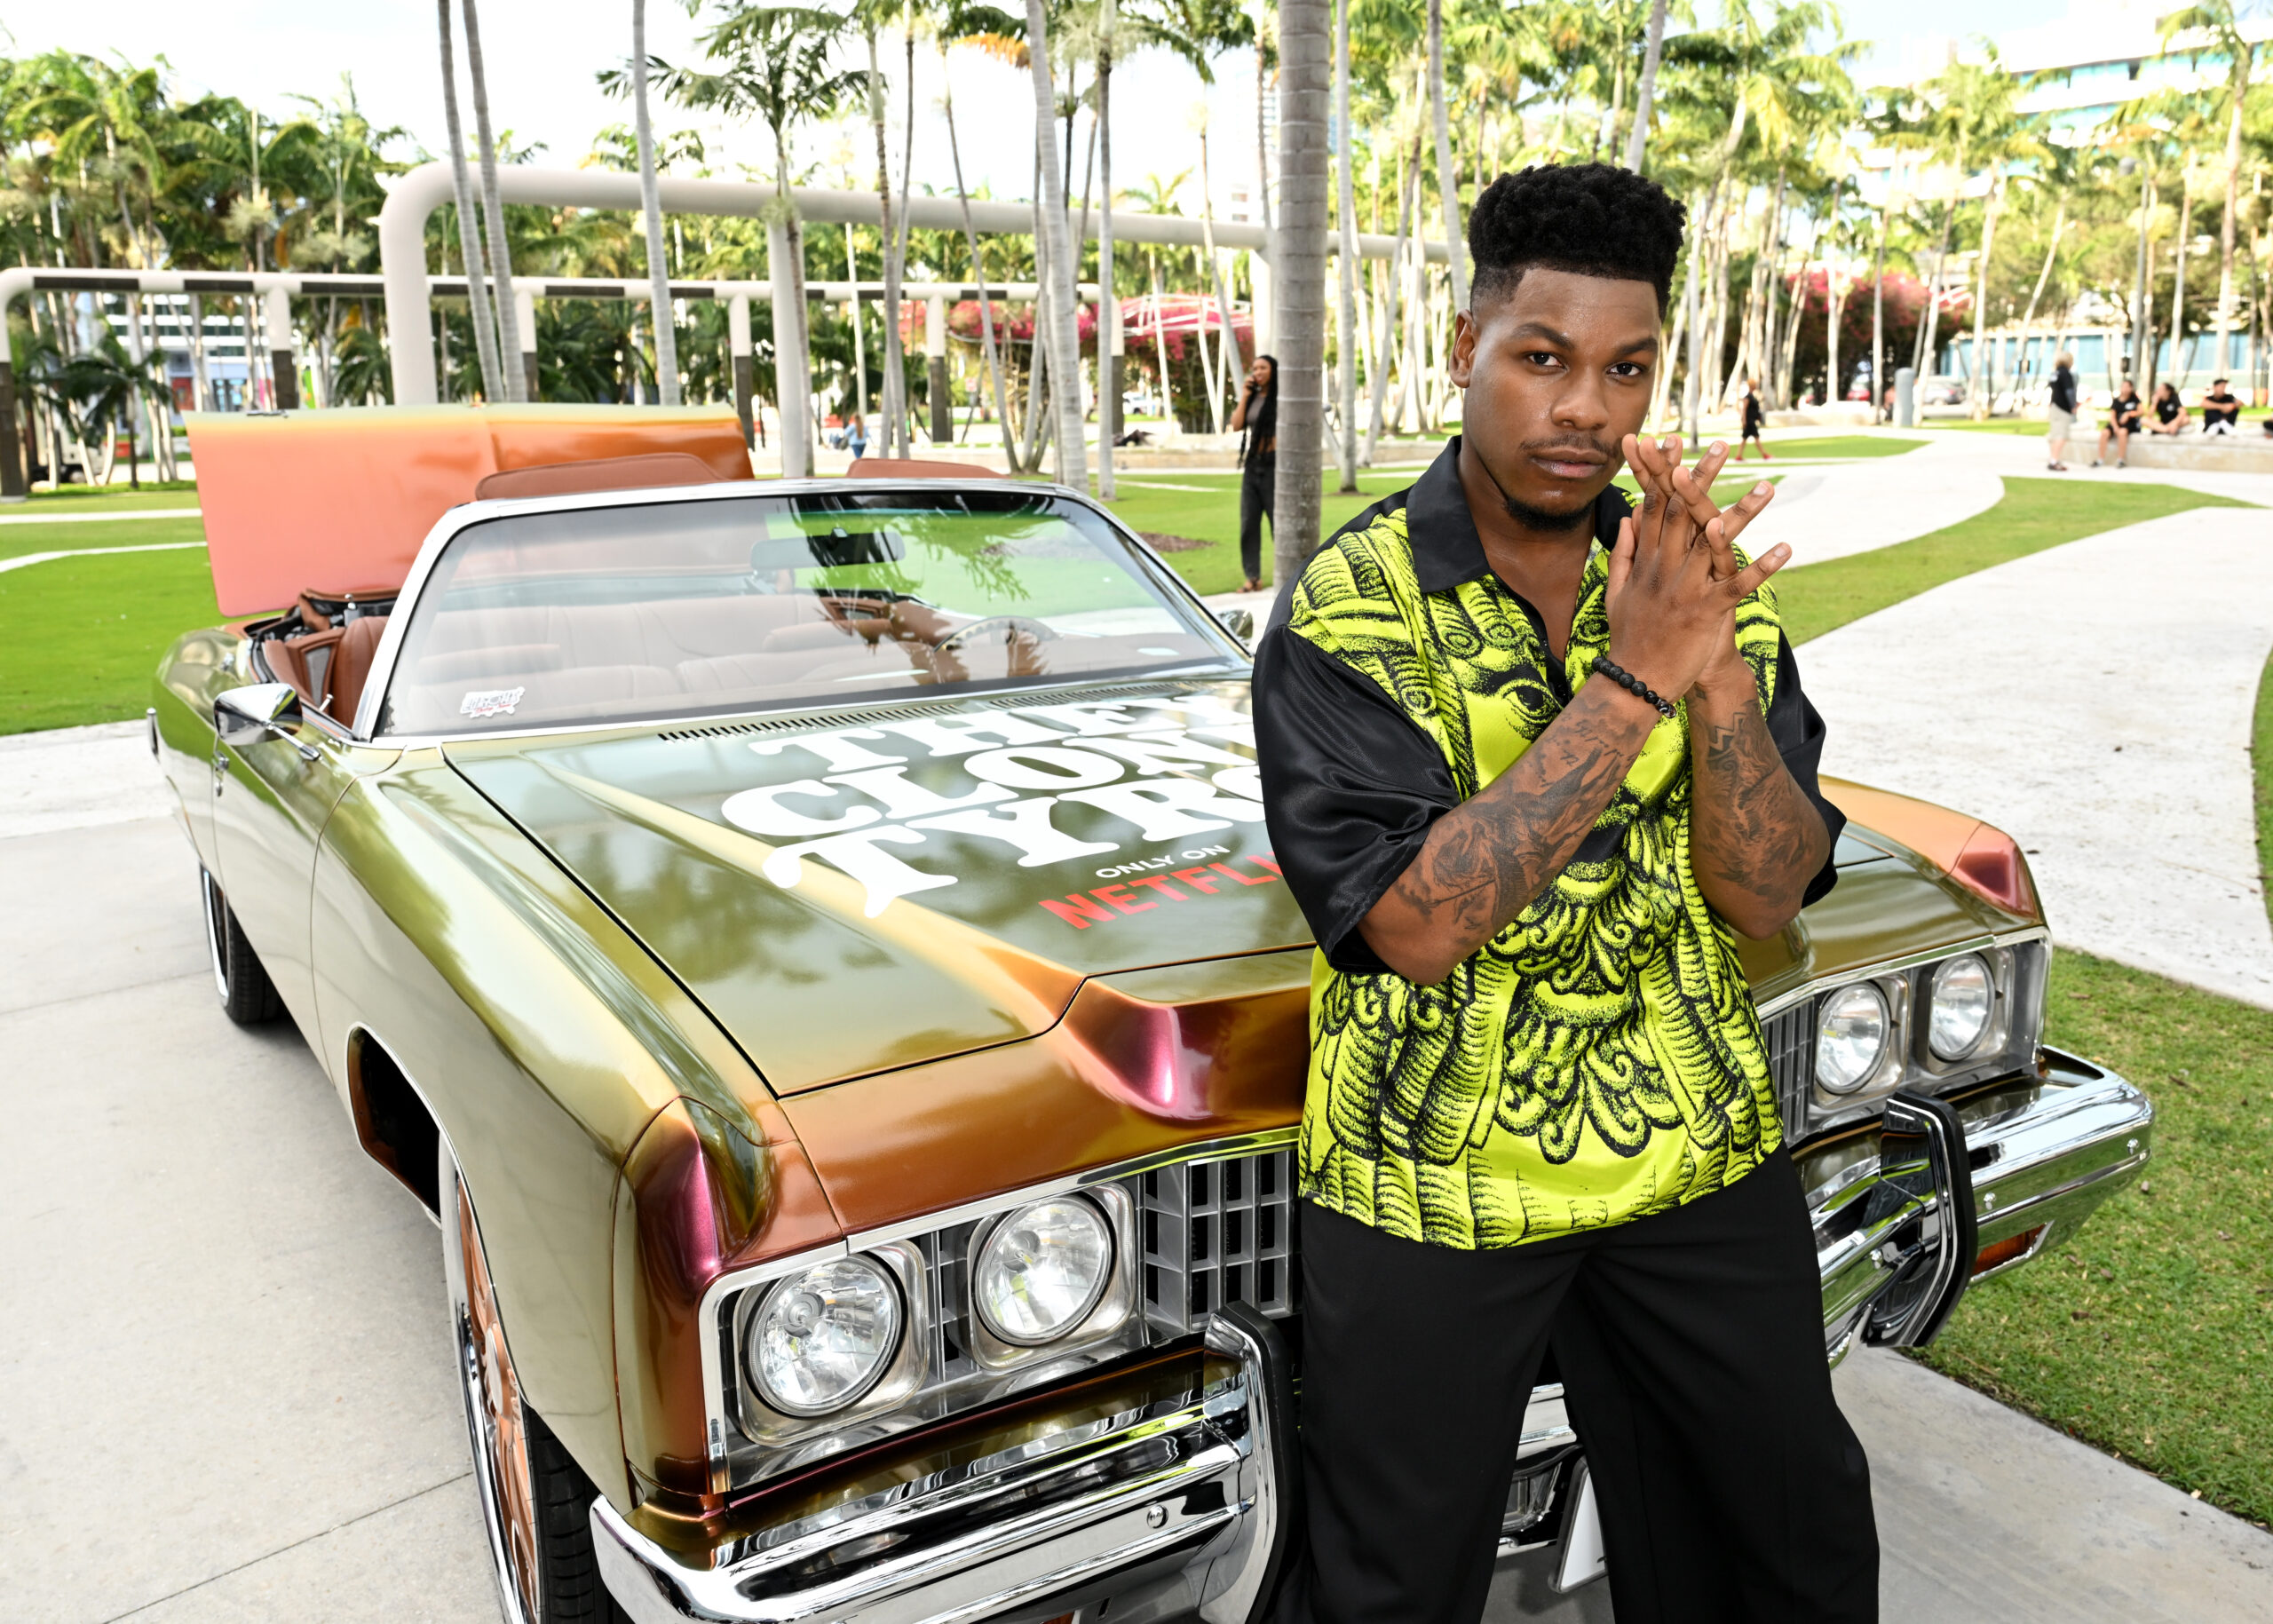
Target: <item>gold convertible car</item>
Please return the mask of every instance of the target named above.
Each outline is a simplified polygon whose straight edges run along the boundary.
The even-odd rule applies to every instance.
[[[192,429],[218,598],[235,622],[182,638],[157,674],[150,732],[197,852],[218,995],[238,1022],[290,1017],[322,1061],[363,1149],[438,1220],[476,1475],[504,1615],[516,1621],[1110,1620],[1247,1624],[1268,1596],[1294,1518],[1302,1311],[1294,1169],[1312,947],[1268,845],[1253,754],[1247,650],[1134,535],[1081,493],[901,463],[845,479],[755,482],[732,416],[705,410],[510,408],[196,418]],[[2021,851],[1976,819],[1850,784],[1826,784],[1849,816],[1837,888],[1776,939],[1741,944],[1818,1232],[1826,1352],[1932,1339],[1973,1281],[2056,1245],[2146,1160],[2151,1107],[2130,1083],[2040,1042],[2049,941]],[[1600,1571],[1585,1457],[1550,1372],[1536,1392],[1504,1519],[1504,1549],[1542,1548],[1566,1588]]]

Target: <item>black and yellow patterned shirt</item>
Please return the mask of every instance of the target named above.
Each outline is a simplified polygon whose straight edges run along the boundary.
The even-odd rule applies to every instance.
[[[1628,507],[1614,486],[1602,497],[1565,658],[1555,660],[1539,614],[1489,569],[1459,479],[1455,439],[1414,486],[1359,514],[1311,561],[1261,646],[1255,674],[1258,752],[1274,852],[1318,939],[1311,1007],[1311,1052],[1297,1176],[1308,1200],[1406,1238],[1467,1249],[1509,1245],[1617,1224],[1681,1204],[1733,1183],[1779,1145],[1780,1132],[1755,1010],[1728,928],[1710,909],[1690,871],[1691,780],[1686,710],[1657,726],[1624,783],[1563,872],[1523,913],[1436,986],[1417,986],[1387,969],[1357,927],[1421,849],[1432,822],[1505,772],[1561,712],[1606,646],[1605,551]],[[1797,783],[1823,812],[1834,845],[1845,819],[1820,797],[1817,775],[1824,726],[1804,697],[1770,587],[1739,606],[1738,645],[1755,675],[1769,728]],[[1829,860],[1806,892],[1815,901],[1835,878]]]

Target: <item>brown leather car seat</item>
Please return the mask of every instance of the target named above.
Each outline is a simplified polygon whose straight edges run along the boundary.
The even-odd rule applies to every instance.
[[[360,695],[371,671],[374,655],[389,621],[386,615],[365,615],[349,622],[339,635],[329,666],[328,713],[344,725],[352,726]]]

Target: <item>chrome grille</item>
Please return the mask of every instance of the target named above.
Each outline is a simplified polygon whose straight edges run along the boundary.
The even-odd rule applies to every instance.
[[[923,1327],[929,1340],[928,1364],[933,1380],[947,1381],[971,1374],[980,1367],[970,1352],[969,1249],[978,1223],[970,1222],[922,1235],[915,1243],[923,1258],[928,1308]]]
[[[1292,1149],[1279,1148],[1224,1160],[1187,1162],[1146,1171],[1131,1181],[1137,1200],[1142,1246],[1142,1293],[1147,1320],[1158,1332],[1177,1336],[1202,1328],[1212,1314],[1231,1302],[1245,1302],[1272,1316],[1288,1315],[1297,1304]]]
[[[1808,1103],[1812,1080],[1816,1000],[1809,996],[1762,1024],[1762,1034],[1774,1092],[1788,1140],[1806,1134],[1810,1119]]]

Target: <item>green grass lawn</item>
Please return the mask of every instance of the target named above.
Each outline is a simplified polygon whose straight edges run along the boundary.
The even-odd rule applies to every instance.
[[[2255,1523],[2273,1522],[2273,1013],[2071,951],[2055,955],[2047,1017],[2048,1042],[2113,1067],[2150,1092],[2158,1107],[2153,1157],[2139,1185],[2107,1201],[2067,1245],[1968,1294],[1924,1362]]]
[[[76,511],[91,505],[105,508],[175,507],[197,505],[194,481],[161,482],[146,479],[139,491],[126,486],[108,487],[67,486],[59,489],[34,491],[23,503],[0,504],[0,516],[28,514],[48,507]]]
[[[2262,890],[2269,917],[2273,917],[2273,659],[2269,659],[2261,677],[2254,710],[2252,752],[2254,772],[2254,803]]]
[[[58,559],[0,573],[0,734],[140,717],[147,706],[151,680],[162,652],[184,630],[220,622],[206,556],[199,548],[170,551]],[[81,526],[73,531],[139,527]]]
[[[1868,435],[1839,435],[1811,438],[1791,438],[1770,428],[1765,442],[1776,461],[1796,460],[1868,459],[1895,456],[1911,451],[1926,443],[1923,440]],[[1721,436],[1707,436],[1707,444],[1714,438],[1727,438]]]
[[[2080,479],[2006,479],[2003,500],[1977,516],[1922,537],[1849,557],[1784,570],[1774,579],[1785,627],[1795,645],[1948,581],[2035,551],[2143,520],[2199,507],[2252,505],[2225,498],[2161,485],[2092,483]]]

